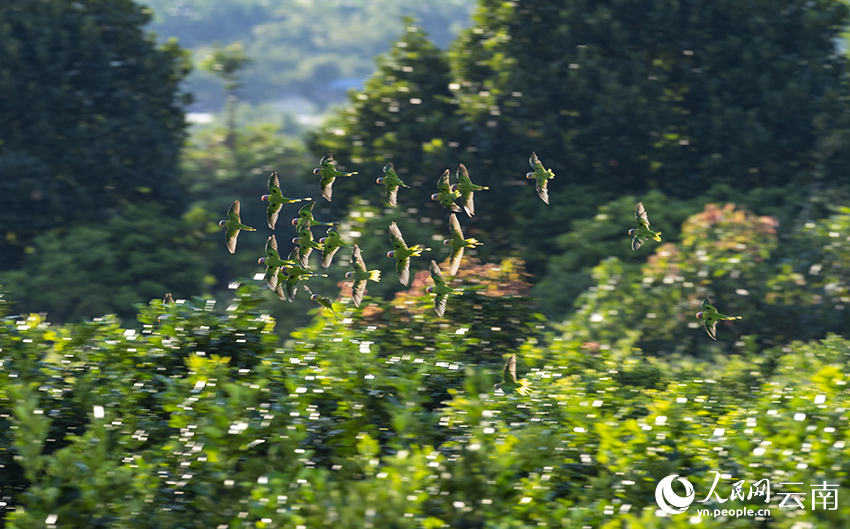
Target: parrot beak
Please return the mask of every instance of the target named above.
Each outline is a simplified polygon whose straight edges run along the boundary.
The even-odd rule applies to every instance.
[[[382,176],[380,179],[379,177],[376,181],[377,184],[383,184],[384,180],[384,179]]]
[[[696,318],[698,319],[702,319],[703,317],[703,312],[699,312],[696,314]]]
[[[391,257],[390,258],[394,257],[394,251],[390,251],[387,253],[387,257]]]
[[[261,196],[261,201],[268,201],[269,197],[270,196],[266,194]]]
[[[321,244],[325,244],[325,242],[327,238],[325,237],[321,238],[320,237],[319,243]]]
[[[439,194],[435,193],[431,195],[431,200],[437,201],[436,200],[438,199],[438,195]]]
[[[265,264],[266,258],[264,257],[258,259],[258,264],[263,265]]]
[[[350,272],[346,272],[345,277],[346,278],[348,279],[352,277],[354,274],[353,272],[349,271]]]
[[[321,171],[321,169],[320,168],[316,168],[313,170],[313,174],[315,175],[319,175]]]
[[[294,244],[298,244],[298,238],[296,237],[292,239],[292,243]]]
[[[636,230],[637,229],[634,228],[630,229],[628,233],[629,233],[630,236],[634,236]]]
[[[430,286],[426,288],[426,292],[429,293],[433,293],[434,289],[434,287],[432,286]]]
[[[318,294],[313,294],[310,299],[314,301],[318,300],[319,296]]]
[[[534,173],[533,172],[529,172],[526,175],[527,180],[532,178]]]
[[[299,220],[298,218],[294,218],[291,223],[293,226],[297,225],[298,220]]]
[[[224,227],[226,225],[226,221],[222,220],[223,221],[220,221],[218,225],[221,227]]]

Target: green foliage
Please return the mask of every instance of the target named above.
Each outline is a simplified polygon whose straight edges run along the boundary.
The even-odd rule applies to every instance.
[[[130,205],[123,214],[97,226],[83,226],[48,232],[33,240],[33,252],[26,255],[21,270],[6,272],[0,276],[18,310],[28,312],[49,309],[51,317],[59,321],[71,321],[107,313],[133,315],[132,304],[141,299],[160,298],[168,291],[176,295],[201,290],[207,269],[203,259],[210,248],[186,220],[172,219],[159,204]]]
[[[0,176],[0,225],[4,226],[0,244],[0,268],[9,269],[19,265],[34,237],[54,227],[80,223],[104,222],[127,205],[152,200],[167,205],[170,217],[179,217],[182,202],[176,176],[179,151],[184,135],[183,106],[188,100],[180,95],[179,84],[189,69],[186,53],[172,41],[160,47],[141,31],[149,16],[130,0],[74,2],[66,0],[32,2],[13,0],[0,5],[0,55]]]
[[[713,356],[709,361],[682,358],[658,359],[636,349],[591,349],[522,325],[509,330],[515,341],[502,351],[481,348],[492,319],[526,319],[525,295],[499,295],[497,284],[519,281],[518,269],[503,265],[498,282],[458,298],[476,298],[445,321],[434,318],[427,297],[413,291],[390,304],[379,300],[347,313],[348,323],[321,316],[292,336],[292,346],[278,347],[272,318],[258,312],[262,300],[257,287],[240,287],[224,314],[216,314],[212,300],[195,299],[166,306],[157,300],[138,307],[140,331],[125,328],[112,317],[55,328],[36,315],[0,319],[0,462],[3,466],[7,528],[37,527],[49,518],[62,525],[86,527],[325,527],[527,527],[531,525],[621,527],[690,526],[694,513],[661,519],[654,500],[655,483],[672,473],[686,476],[701,498],[708,493],[715,469],[732,477],[721,481],[716,492],[727,499],[734,481],[800,482],[803,490],[824,481],[846,488],[848,452],[840,431],[850,404],[846,388],[850,342],[833,335],[816,342],[793,342],[751,354]],[[789,528],[794,524],[837,525],[849,514],[840,499],[837,511],[780,509],[774,494],[765,527]],[[511,351],[519,354],[519,372],[533,383],[535,392],[527,398],[493,391],[503,360]],[[754,219],[733,210],[707,210],[728,230]],[[706,527],[751,527],[752,519],[701,519]],[[764,508],[760,499],[734,500],[734,507]],[[704,507],[727,508],[714,501]],[[759,239],[769,246],[770,232]]]

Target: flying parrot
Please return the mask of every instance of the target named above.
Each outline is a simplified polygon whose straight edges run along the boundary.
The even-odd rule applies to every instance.
[[[458,168],[456,175],[459,183],[452,186],[452,190],[459,191],[463,207],[468,216],[474,216],[474,192],[481,190],[489,190],[488,186],[480,186],[473,183],[468,175],[466,167],[461,163]]]
[[[321,296],[312,292],[305,284],[304,288],[311,296],[311,300],[315,301],[322,307],[331,313],[338,320],[340,320],[340,316],[333,310],[333,300],[330,298]]]
[[[351,246],[343,242],[338,231],[338,225],[332,225],[327,231],[327,236],[320,239],[318,244],[322,245],[322,266],[326,269],[329,267],[336,252],[342,247],[350,248]]]
[[[277,286],[278,276],[278,271],[280,267],[295,264],[294,262],[281,259],[278,251],[278,247],[275,236],[273,235],[268,237],[265,247],[266,257],[262,257],[258,259],[258,264],[266,266],[264,279],[271,290],[275,290]]]
[[[426,293],[435,293],[434,304],[435,311],[438,317],[442,318],[444,315],[449,295],[462,295],[463,291],[459,289],[454,289],[448,286],[442,275],[441,270],[435,261],[431,259],[430,270],[431,277],[434,282],[434,286],[430,286],[426,288]]]
[[[535,179],[536,183],[536,189],[539,196],[546,204],[549,204],[549,199],[547,185],[549,179],[553,179],[555,175],[551,169],[545,169],[534,151],[529,158],[529,163],[533,171],[526,173],[526,179]]]
[[[299,211],[299,217],[292,219],[292,225],[296,226],[296,231],[298,231],[305,226],[310,227],[320,225],[327,226],[331,226],[334,224],[330,222],[320,222],[315,220],[312,214],[312,210],[317,202],[313,202],[304,205]]]
[[[410,188],[396,174],[393,163],[389,162],[383,167],[384,177],[377,178],[376,183],[383,184],[386,188],[386,193],[389,204],[392,208],[397,206],[397,196],[398,188],[400,187]]]
[[[228,211],[228,218],[219,222],[219,226],[227,228],[226,233],[226,242],[228,250],[232,255],[235,251],[237,240],[240,230],[252,231],[256,231],[255,229],[246,225],[242,224],[240,214],[240,204],[239,200],[235,200]]]
[[[322,245],[315,241],[310,228],[305,226],[298,230],[298,237],[292,238],[292,243],[298,245],[300,259],[300,263],[303,268],[309,268],[309,257],[313,249],[322,250]]]
[[[300,261],[299,250],[296,246],[288,256],[288,261],[293,263],[292,265],[284,266],[280,269],[277,288],[274,291],[281,300],[286,299],[291,302],[293,301],[299,280],[317,276],[322,277],[327,277],[327,274],[320,274],[313,272],[308,269],[303,267],[297,263]]]
[[[647,214],[641,202],[636,205],[635,216],[638,228],[629,229],[629,235],[633,237],[631,246],[634,251],[640,248],[647,239],[652,239],[660,243],[661,239],[661,232],[655,232],[649,229],[650,225]]]
[[[381,274],[381,270],[375,270],[369,271],[366,266],[365,261],[363,260],[359,246],[355,244],[352,249],[351,262],[353,270],[346,273],[345,278],[354,280],[352,287],[353,298],[355,306],[359,306],[366,291],[367,281],[370,280],[376,282],[380,282]]]
[[[512,354],[504,366],[502,376],[503,382],[495,384],[495,389],[500,389],[506,394],[510,392],[515,391],[521,395],[525,396],[531,393],[532,386],[530,382],[526,379],[517,380],[516,367],[516,354]]]
[[[458,212],[462,209],[453,201],[461,196],[461,191],[453,190],[449,182],[450,171],[447,169],[440,177],[437,184],[438,192],[431,195],[431,199],[435,201],[439,201],[444,207],[454,212]]]
[[[716,326],[718,321],[729,320],[741,320],[742,316],[729,316],[719,313],[715,307],[711,305],[708,299],[704,299],[701,304],[702,311],[696,314],[696,319],[702,319],[707,333],[714,340],[716,340]]]
[[[449,219],[451,238],[443,241],[443,244],[451,247],[452,251],[450,255],[450,266],[449,270],[451,275],[456,275],[462,259],[464,248],[473,248],[478,245],[483,244],[474,238],[464,239],[460,225],[456,215],[452,213]]]
[[[408,247],[403,239],[402,234],[394,221],[389,225],[390,237],[394,250],[388,252],[387,256],[396,259],[396,268],[400,283],[408,287],[409,279],[410,257],[415,256],[420,256],[423,250],[431,250],[428,248],[424,248],[419,245]]]
[[[320,181],[322,195],[326,200],[331,201],[332,197],[332,184],[337,177],[345,177],[354,175],[359,173],[355,172],[348,173],[335,170],[333,155],[329,153],[320,160],[321,167],[314,168],[313,174],[321,176]]]
[[[283,196],[280,187],[277,173],[274,172],[270,174],[268,185],[270,193],[266,195],[262,195],[261,200],[270,202],[267,211],[267,221],[270,229],[274,229],[283,204],[293,203],[303,201],[308,201],[312,200],[311,198],[291,199]]]

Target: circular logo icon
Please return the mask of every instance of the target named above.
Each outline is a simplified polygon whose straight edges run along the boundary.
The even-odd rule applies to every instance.
[[[690,482],[686,479],[674,474],[664,478],[657,484],[655,495],[657,504],[662,511],[672,515],[679,514],[685,511],[694,500],[695,496],[694,489]],[[686,496],[680,496],[675,493],[672,488],[672,484],[676,478],[685,488]]]

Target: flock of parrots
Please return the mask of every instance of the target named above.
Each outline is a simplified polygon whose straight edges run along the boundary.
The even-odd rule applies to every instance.
[[[271,173],[268,183],[269,194],[262,195],[261,200],[268,202],[267,215],[268,228],[274,230],[284,203],[308,202],[299,211],[298,217],[292,220],[297,236],[291,240],[295,246],[286,259],[280,257],[275,235],[269,235],[265,247],[266,256],[259,259],[258,263],[266,267],[264,278],[268,286],[282,300],[293,301],[299,281],[315,276],[328,276],[309,270],[309,257],[314,249],[322,252],[322,267],[327,270],[339,248],[351,248],[351,270],[344,275],[348,279],[353,279],[352,295],[355,306],[360,306],[368,281],[379,282],[380,270],[368,270],[357,244],[347,245],[341,238],[336,224],[316,221],[311,213],[316,203],[310,198],[290,199],[282,194],[277,173]],[[450,237],[443,244],[450,246],[449,271],[452,276],[457,273],[465,249],[483,244],[473,238],[465,238],[456,215],[462,208],[454,201],[459,200],[468,217],[474,216],[474,192],[490,189],[472,182],[464,165],[460,164],[456,174],[457,184],[450,183],[450,171],[446,169],[437,182],[437,192],[430,197],[452,212],[449,217]],[[393,221],[388,228],[393,249],[386,256],[396,259],[396,269],[400,283],[407,286],[410,278],[410,259],[430,250],[419,245],[407,246],[398,225]],[[463,294],[462,290],[449,287],[437,262],[431,259],[430,274],[435,285],[427,287],[426,292],[435,294],[434,306],[437,316],[443,318],[449,296]],[[661,232],[652,232],[645,208],[639,201],[635,211],[637,227],[629,230],[632,250],[637,250],[649,239],[661,242]],[[353,176],[358,172],[343,172],[336,170],[332,155],[327,153],[313,173],[320,176],[321,195],[330,202],[332,198],[332,185],[336,178]],[[226,244],[230,253],[234,253],[240,230],[257,231],[241,222],[239,200],[235,200],[229,210],[227,219],[218,224],[226,229]],[[533,152],[528,160],[532,169],[525,177],[534,180],[537,193],[544,203],[549,204],[547,181],[554,178],[553,171],[544,167]],[[504,366],[502,383],[495,385],[507,392],[514,391],[524,396],[531,391],[531,385],[526,379],[516,380],[516,356],[512,355]],[[399,188],[409,188],[397,175],[391,162],[382,167],[384,175],[375,182],[384,185],[389,206],[396,207]],[[697,318],[702,320],[709,336],[716,340],[717,321],[741,319],[741,317],[721,314],[705,299]],[[305,289],[318,304],[339,319],[333,308],[333,299],[313,293],[305,284]],[[315,241],[311,231],[312,226],[328,226],[327,236]]]

